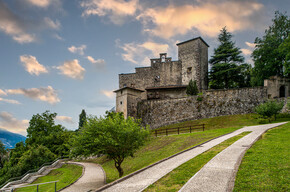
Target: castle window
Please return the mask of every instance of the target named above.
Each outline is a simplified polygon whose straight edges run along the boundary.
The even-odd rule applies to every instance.
[[[155,76],[155,82],[159,82],[160,80],[160,76]]]
[[[127,84],[123,84],[123,87],[127,87]]]
[[[188,67],[187,69],[187,73],[191,73],[192,71],[192,67]]]
[[[120,105],[122,105],[122,101],[120,101]]]
[[[165,62],[165,55],[162,55],[161,60],[161,62]]]

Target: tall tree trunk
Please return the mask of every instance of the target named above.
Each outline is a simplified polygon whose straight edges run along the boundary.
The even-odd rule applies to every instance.
[[[118,171],[119,175],[119,177],[122,177],[124,173],[123,168],[122,170],[121,164],[123,161],[123,159],[115,160],[114,158],[115,162],[115,166]]]

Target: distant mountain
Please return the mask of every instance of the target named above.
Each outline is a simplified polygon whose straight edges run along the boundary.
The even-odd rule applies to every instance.
[[[14,148],[16,143],[17,143],[21,141],[25,141],[26,137],[22,136],[22,135],[10,132],[6,130],[0,128],[0,139],[2,142],[6,147],[7,148]]]

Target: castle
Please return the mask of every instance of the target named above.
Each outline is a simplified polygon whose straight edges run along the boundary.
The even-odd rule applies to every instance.
[[[224,90],[208,90],[208,45],[200,36],[177,44],[178,48],[178,60],[174,61],[165,53],[161,53],[159,58],[151,59],[151,66],[135,68],[135,73],[119,74],[119,89],[115,91],[116,95],[116,112],[123,112],[125,119],[129,116],[142,118],[143,122],[151,125],[152,129],[163,125],[186,120],[205,118],[224,115],[247,113],[253,112],[253,108],[257,105],[263,102],[268,98],[285,97],[289,97],[290,83],[289,79],[274,77],[264,82],[264,87],[245,88]],[[186,95],[186,87],[190,80],[195,80],[199,91],[204,93],[202,102],[196,102],[196,100]]]

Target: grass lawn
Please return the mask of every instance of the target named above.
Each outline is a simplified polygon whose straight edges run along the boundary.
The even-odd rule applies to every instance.
[[[240,115],[222,116],[208,119],[204,119],[192,121],[185,122],[177,124],[171,125],[171,127],[175,126],[183,126],[180,124],[198,124],[205,123],[206,128],[204,132],[196,132],[184,134],[167,136],[157,137],[152,136],[149,141],[134,154],[134,157],[130,157],[126,158],[122,164],[122,167],[124,171],[124,176],[136,171],[149,165],[189,148],[224,134],[229,133],[245,126],[253,125],[257,125],[259,120],[257,114],[246,114],[244,115]],[[114,165],[114,161],[103,156],[98,158],[87,161],[100,164],[104,169],[106,173],[107,179],[107,184],[119,178],[118,173]],[[276,121],[271,122],[276,122],[281,121],[290,120],[290,118],[281,118]]]
[[[199,155],[178,167],[168,174],[153,184],[148,187],[145,191],[155,192],[162,191],[173,192],[177,191],[196,173],[209,161],[220,152],[241,138],[250,133],[251,132],[244,132],[227,140]]]
[[[31,184],[43,183],[46,182],[55,181],[59,180],[59,182],[57,182],[57,190],[59,190],[72,183],[78,179],[82,174],[82,167],[77,165],[71,164],[65,164],[60,168],[52,170],[48,175],[39,178]],[[40,185],[39,188],[39,192],[54,192],[55,183],[50,183],[52,184],[48,184]],[[36,191],[36,186],[32,186],[30,187],[26,187],[17,189],[16,191],[19,192],[27,192]]]
[[[246,191],[257,191],[270,192],[279,191],[283,192],[290,191],[290,152],[289,148],[290,144],[290,123],[281,126],[270,130],[246,152],[238,171],[235,183],[234,192]]]

